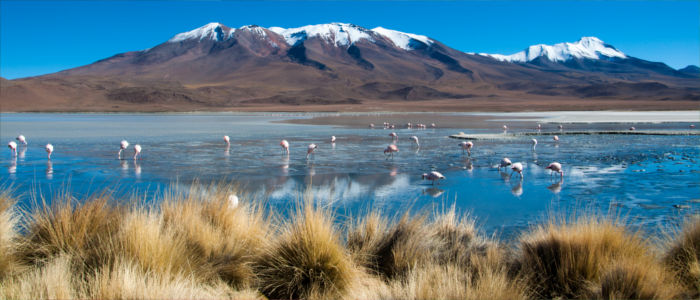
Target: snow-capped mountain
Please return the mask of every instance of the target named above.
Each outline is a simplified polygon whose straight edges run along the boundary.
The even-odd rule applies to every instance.
[[[405,50],[413,50],[422,46],[430,45],[434,43],[431,39],[425,36],[388,29],[381,27],[377,27],[373,29],[367,29],[353,24],[341,23],[330,23],[324,24],[310,25],[294,28],[271,27],[266,29],[282,36],[288,46],[293,46],[310,38],[318,38],[340,47],[344,46],[346,47],[363,40],[372,43],[379,37],[390,40],[395,46]],[[247,30],[255,31],[261,36],[267,36],[265,28],[253,25],[249,25],[238,28],[230,28],[220,23],[210,23],[206,25],[190,31],[177,34],[167,41],[173,43],[188,41],[223,41],[234,38],[236,31]]]
[[[28,107],[57,107],[61,109],[81,110],[90,105],[109,108],[141,110],[144,105],[156,110],[169,110],[173,107],[210,110],[214,107],[229,107],[271,105],[335,104],[352,105],[385,101],[422,101],[438,99],[458,103],[479,102],[486,109],[504,99],[578,99],[582,98],[668,100],[700,100],[699,73],[692,67],[678,71],[662,63],[652,62],[630,56],[594,37],[586,37],[576,42],[533,46],[513,55],[471,54],[456,50],[426,36],[379,27],[370,29],[348,23],[331,23],[288,28],[248,25],[235,28],[219,23],[210,23],[196,29],[176,34],[164,42],[145,50],[121,53],[84,66],[33,78],[3,81],[2,97],[3,109],[18,109],[25,103]]]
[[[564,62],[573,59],[594,59],[627,58],[627,55],[610,45],[595,37],[582,37],[579,41],[572,43],[568,42],[551,45],[540,44],[531,46],[520,52],[511,55],[493,54],[480,53],[479,55],[489,56],[501,61],[520,63],[530,62],[539,58],[545,58],[553,62]]]

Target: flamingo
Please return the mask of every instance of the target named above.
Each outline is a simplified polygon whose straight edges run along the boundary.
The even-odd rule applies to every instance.
[[[561,178],[563,178],[563,173],[562,166],[560,163],[556,162],[553,162],[549,164],[545,169],[548,169],[552,171],[553,172],[551,173],[556,172],[560,173]]]
[[[330,139],[331,143],[335,143],[336,139],[336,137],[335,136],[331,136],[331,141]]]
[[[372,123],[370,123],[369,126],[369,128],[373,128],[376,126]]]
[[[239,200],[238,196],[232,194],[228,196],[229,206],[229,208],[234,209],[239,206]]]
[[[559,141],[559,137],[556,135],[553,136],[553,141],[558,142]]]
[[[431,128],[436,128],[436,124],[435,123],[431,123],[430,127],[431,125]],[[424,127],[425,129],[425,126]]]
[[[392,140],[398,140],[398,135],[394,132],[392,132],[388,135],[392,137]]]
[[[506,125],[503,125],[502,127],[505,132],[508,128]]]
[[[399,151],[398,147],[394,144],[390,144],[392,145],[388,145],[386,149],[384,151],[385,156],[387,153],[390,154],[390,155],[393,160],[394,152],[399,152]]]
[[[10,141],[8,144],[8,148],[12,151],[13,156],[16,156],[17,154],[17,145],[14,141]]]
[[[121,155],[123,151],[123,150],[127,149],[129,145],[128,141],[124,140],[123,139],[120,143],[120,149],[118,153],[118,159],[121,159]]]
[[[223,136],[223,139],[227,146],[231,145],[230,144],[230,139],[228,135],[224,135],[226,136]]]
[[[425,180],[431,180],[433,185],[435,185],[435,182],[438,181],[438,186],[439,184],[439,180],[444,179],[445,179],[445,176],[444,176],[440,173],[436,171],[432,171],[429,173],[423,173],[422,175],[422,179]]]
[[[50,144],[46,144],[45,149],[45,150],[47,153],[47,157],[50,161],[51,158],[50,157],[52,153],[54,150],[54,149],[53,145],[49,143]]]
[[[282,140],[279,145],[281,146],[284,151],[286,151],[287,154],[289,154],[289,144],[287,140]]]
[[[412,127],[412,125],[409,121],[407,124],[407,129],[413,128]]]
[[[136,160],[138,155],[139,155],[142,149],[142,148],[139,144],[135,144],[133,148],[134,148],[134,154],[133,159]]]
[[[628,129],[631,131],[633,131],[637,129],[633,126]]]
[[[307,149],[307,154],[306,158],[308,159],[311,154],[313,154],[317,147],[317,145],[316,145],[312,143],[311,145],[310,143]]]
[[[501,161],[499,165],[499,169],[502,168],[510,166],[512,164],[511,160],[506,157],[504,157]]]
[[[410,139],[417,145],[415,146],[420,146],[418,137],[416,136],[411,136]]]
[[[523,169],[523,165],[521,163],[517,162],[518,163],[513,163],[511,167],[511,170],[518,173],[519,174],[521,179],[523,178],[523,174],[522,173]],[[511,177],[512,175],[514,173],[511,173]]]
[[[538,143],[537,139],[533,138],[532,140],[531,138],[532,144],[532,148],[534,151]]]
[[[24,145],[27,145],[27,143],[26,139],[24,135],[21,134],[16,137],[16,140]]]
[[[563,125],[559,124],[561,125],[558,125],[558,129],[561,130],[563,130]]]
[[[471,148],[473,147],[473,143],[470,141],[464,141],[466,142],[462,142],[458,145],[463,149],[463,153],[464,153],[465,149],[470,157],[471,154]]]
[[[695,126],[696,125],[692,124],[688,126],[692,129],[696,128],[695,127]]]
[[[537,124],[537,128],[536,128],[538,131],[542,129],[542,128],[541,124]]]

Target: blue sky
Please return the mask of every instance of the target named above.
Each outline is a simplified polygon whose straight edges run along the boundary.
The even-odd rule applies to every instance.
[[[233,1],[49,1],[45,2],[2,0],[0,4],[0,76],[11,79],[50,73],[87,64],[122,52],[146,49],[165,41],[177,33],[187,31],[211,22],[220,22],[233,28],[251,24],[263,26],[296,27],[311,24],[334,22],[352,23],[369,28],[380,26],[392,29],[429,36],[461,51],[509,54],[519,51],[532,44],[575,41],[584,36],[596,36],[629,55],[653,61],[660,61],[677,68],[700,63],[700,1],[429,1],[259,1],[255,2]]]

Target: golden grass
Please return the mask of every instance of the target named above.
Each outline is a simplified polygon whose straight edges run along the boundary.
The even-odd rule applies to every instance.
[[[596,216],[579,217],[570,223],[553,221],[547,224],[538,226],[521,237],[517,259],[520,274],[524,276],[532,296],[536,298],[576,298],[585,299],[600,296],[607,298],[660,298],[674,295],[676,288],[668,274],[653,255],[649,243],[641,237],[638,232],[630,232],[618,221]]]
[[[685,290],[689,297],[696,298],[700,297],[700,216],[696,216],[688,219],[683,227],[682,231],[677,233],[675,239],[671,239],[668,244],[668,249],[664,257],[665,264],[670,268]]]
[[[227,196],[237,191],[229,186],[211,186],[206,188],[196,187],[186,193],[170,194],[151,205],[135,202],[131,206],[117,205],[107,196],[88,197],[84,202],[64,196],[49,206],[40,206],[20,219],[9,193],[0,194],[0,299],[265,299],[517,299],[534,298],[663,299],[698,297],[700,284],[700,220],[692,218],[665,248],[665,252],[640,233],[628,230],[623,222],[592,214],[572,220],[553,221],[531,228],[511,245],[480,235],[473,219],[456,213],[455,208],[433,213],[404,214],[394,221],[374,211],[344,226],[337,223],[333,212],[304,199],[290,218],[275,218],[257,202],[242,196],[239,206],[231,207]]]

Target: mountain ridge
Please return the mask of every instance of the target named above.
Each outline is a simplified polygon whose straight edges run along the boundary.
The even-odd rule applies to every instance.
[[[121,53],[84,66],[36,77],[12,80],[2,85],[3,110],[27,110],[33,102],[41,107],[78,108],[87,103],[116,110],[149,109],[154,108],[166,110],[227,108],[236,109],[260,106],[348,105],[360,106],[375,102],[378,107],[394,101],[425,101],[444,100],[467,106],[478,101],[507,105],[509,100],[519,98],[570,101],[585,98],[593,98],[602,100],[695,101],[700,98],[699,75],[692,68],[685,71],[675,70],[662,63],[651,62],[629,56],[594,37],[585,37],[574,43],[561,43],[553,46],[539,45],[528,47],[529,52],[509,57],[466,53],[449,47],[434,39],[425,36],[378,27],[370,29],[347,23],[331,23],[288,28],[248,25],[235,28],[214,22],[192,30],[176,34],[166,41],[144,50]]]

